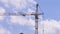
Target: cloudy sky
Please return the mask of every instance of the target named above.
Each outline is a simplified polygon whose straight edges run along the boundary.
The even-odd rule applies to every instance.
[[[8,13],[17,13],[15,14],[23,13],[30,14],[35,12],[36,7],[36,3],[40,4],[39,5],[39,11],[38,9],[39,13],[44,12],[44,15],[43,16],[39,16],[39,21],[38,19],[39,23],[38,21],[39,25],[39,34],[43,34],[43,30],[44,30],[44,34],[60,34],[60,15],[59,17],[60,13],[60,6],[59,8],[60,4],[60,0],[0,0],[0,34],[18,34],[22,32],[25,34],[34,34],[35,33],[34,29],[35,30],[34,28],[35,24],[34,16],[33,15],[29,15],[23,16],[22,15],[18,16],[1,16],[1,14]]]

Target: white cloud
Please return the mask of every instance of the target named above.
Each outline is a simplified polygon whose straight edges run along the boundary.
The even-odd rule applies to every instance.
[[[0,25],[0,34],[11,34],[11,32]]]
[[[1,7],[0,8],[0,14],[5,13],[5,9]]]
[[[19,9],[26,8],[29,3],[35,4],[37,3],[33,0],[0,0],[0,2],[4,3],[7,8],[10,4],[11,6],[12,7],[16,7],[14,8]]]
[[[60,22],[55,20],[43,20],[45,21],[41,21],[39,27],[39,34],[42,34],[43,32],[43,28],[44,30],[44,34],[55,34],[59,33],[60,34],[58,31],[57,33],[57,29],[60,30]],[[43,27],[44,25],[44,29]]]
[[[34,14],[35,12],[36,11],[29,8],[28,10],[27,8],[27,14]]]
[[[5,17],[1,15],[5,13],[5,9],[1,7],[0,8],[0,20],[3,20],[4,18]]]
[[[40,22],[39,23],[39,34],[43,34],[43,30],[44,28],[44,34],[55,34],[59,33],[60,34],[60,32],[57,32],[59,30],[60,31],[60,21],[53,20],[53,19],[50,20],[46,19],[48,20],[43,20]],[[34,26],[35,25],[35,21],[30,18],[31,19],[24,18],[26,17],[18,16],[11,16],[10,23],[11,23],[15,24],[13,23],[22,25],[26,26],[24,25],[30,26]],[[33,27],[32,29],[34,29]],[[43,26],[44,26],[45,27],[43,27]]]
[[[8,3],[8,0],[0,0],[0,2],[4,3]]]
[[[26,4],[26,0],[9,0],[11,5],[15,6],[17,8],[25,8],[27,3]]]
[[[33,0],[26,0],[31,3],[35,4],[38,3]]]
[[[10,23],[16,24],[25,25],[31,25],[29,26],[34,25],[34,20],[30,19],[27,19],[22,16],[11,16]]]
[[[21,15],[21,17],[19,16],[11,16],[10,22],[11,21],[13,23],[24,25],[26,22],[25,17],[24,19]],[[24,22],[24,20],[25,20],[25,21]]]

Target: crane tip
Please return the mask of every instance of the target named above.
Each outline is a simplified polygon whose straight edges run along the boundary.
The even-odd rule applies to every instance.
[[[37,2],[36,6],[40,5],[38,4]]]

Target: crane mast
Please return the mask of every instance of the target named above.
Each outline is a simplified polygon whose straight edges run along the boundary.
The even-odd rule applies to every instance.
[[[35,21],[35,34],[38,34],[38,4],[36,4],[36,10]]]

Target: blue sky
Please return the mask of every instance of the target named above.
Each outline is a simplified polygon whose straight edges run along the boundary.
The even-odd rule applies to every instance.
[[[60,4],[59,5],[60,1],[59,3],[60,0],[0,0],[0,14],[9,13],[21,13],[32,14],[30,13],[35,12],[36,3],[40,4],[39,5],[39,12],[40,14],[41,10],[45,13],[44,14],[41,18],[41,16],[38,17],[42,19],[39,19],[39,34],[42,34],[43,32],[43,28],[44,30],[44,34],[60,34],[60,15],[59,17],[60,13],[60,6],[59,8]],[[34,34],[34,25],[35,27],[34,23],[35,25],[34,16],[29,15],[27,16],[0,16],[0,34],[20,34],[18,33],[23,32],[25,34]],[[43,24],[44,24],[45,25],[43,25]],[[43,27],[44,26],[44,29]]]
[[[60,6],[59,2],[60,3],[59,1],[60,1],[60,0],[40,0],[41,1],[38,0],[39,3],[41,8],[44,12],[44,17],[50,19],[60,20],[60,15],[59,17],[60,13],[60,9],[59,11],[60,8],[59,6]]]

